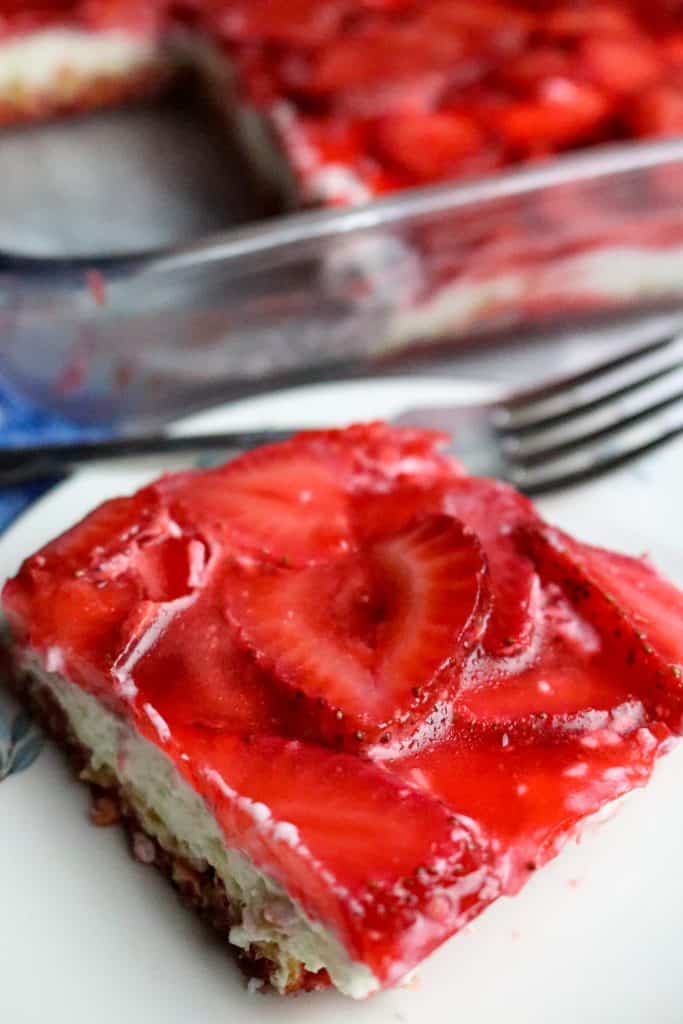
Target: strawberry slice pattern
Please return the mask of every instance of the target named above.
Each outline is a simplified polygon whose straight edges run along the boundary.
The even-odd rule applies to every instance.
[[[227,615],[257,661],[291,689],[328,708],[339,732],[361,741],[391,727],[400,716],[404,727],[416,709],[431,704],[442,670],[464,655],[483,631],[487,611],[486,564],[478,540],[458,520],[441,515],[418,520],[386,540],[370,545],[348,558],[297,571],[286,569],[244,572],[226,588]]]
[[[212,809],[226,838],[296,897],[310,917],[331,927],[352,957],[370,968],[381,986],[388,985],[503,892],[514,893],[538,866],[555,854],[584,818],[648,779],[658,756],[683,729],[683,595],[645,561],[587,546],[545,523],[529,501],[504,484],[473,478],[441,451],[442,436],[373,423],[336,431],[316,431],[245,455],[218,469],[168,475],[132,497],[109,502],[27,560],[2,595],[15,637],[52,672],[59,672],[112,707],[167,755]]]
[[[225,467],[203,473],[200,481],[195,474],[161,482],[160,489],[178,521],[192,523],[198,515],[210,534],[258,557],[303,564],[344,551],[350,543],[345,497],[337,479],[345,468],[341,459],[315,457],[302,448],[285,445],[280,447],[270,446],[248,454]]]
[[[660,719],[680,732],[683,708],[683,596],[679,590],[666,581],[644,560],[630,558],[578,543],[561,531],[541,524],[520,528],[520,539],[527,547],[544,579],[560,586],[578,612],[597,630],[601,639],[601,653],[607,663],[604,668],[616,677],[630,677],[632,692]]]

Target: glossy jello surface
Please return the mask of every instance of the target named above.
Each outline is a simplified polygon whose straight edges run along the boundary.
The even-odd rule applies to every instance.
[[[108,502],[25,562],[2,596],[17,643],[118,712],[167,754],[212,808],[226,837],[339,936],[353,959],[367,964],[382,984],[390,984],[500,894],[513,892],[563,844],[583,818],[648,779],[657,756],[680,730],[683,710],[683,596],[646,562],[583,545],[540,520],[529,501],[504,484],[472,477],[441,452],[439,436],[375,424],[308,434],[245,455],[221,468],[168,475],[135,495]]]

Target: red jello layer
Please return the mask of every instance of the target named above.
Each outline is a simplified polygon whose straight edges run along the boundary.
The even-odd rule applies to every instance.
[[[412,185],[481,174],[521,160],[539,159],[563,150],[634,137],[679,134],[683,129],[683,15],[675,4],[657,3],[550,2],[482,3],[478,0],[381,3],[303,0],[294,16],[289,3],[216,3],[206,5],[209,24],[234,51],[243,84],[255,102],[266,105],[286,99],[293,110],[282,132],[310,197],[317,197],[312,176],[326,167],[343,165],[373,194]]]
[[[682,726],[683,596],[646,562],[589,547],[544,524],[528,501],[506,485],[467,476],[458,464],[441,454],[435,435],[374,425],[310,434],[245,455],[221,468],[166,476],[132,496],[107,503],[29,559],[4,589],[3,600],[17,643],[112,708],[165,753],[212,808],[227,840],[283,885],[311,916],[335,930],[353,959],[367,964],[382,984],[390,984],[500,894],[515,892],[536,868],[556,853],[581,820],[648,779],[657,756]]]
[[[41,0],[27,3],[22,0],[0,0],[0,42],[5,38],[15,35],[28,35],[45,29],[66,28],[79,28],[89,31],[98,32],[116,29],[144,33],[161,30],[167,23],[168,0],[84,0]]]
[[[614,3],[590,0],[578,5],[570,0],[501,2],[476,0],[257,0],[50,0],[31,3],[1,0],[0,35],[29,32],[48,26],[77,25],[96,31],[112,28],[171,30],[178,22],[195,27],[226,48],[245,98],[268,112],[285,102],[289,114],[277,121],[291,162],[300,175],[304,194],[307,199],[346,202],[354,196],[348,189],[320,188],[314,178],[327,168],[345,168],[372,195],[407,186],[476,175],[525,160],[542,159],[557,152],[622,139],[683,133],[683,16],[678,5],[661,0]]]

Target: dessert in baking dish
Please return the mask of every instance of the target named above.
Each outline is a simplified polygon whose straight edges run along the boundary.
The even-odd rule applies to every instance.
[[[301,201],[353,203],[396,188],[485,173],[507,164],[605,140],[683,132],[683,16],[677,3],[629,1],[621,3],[523,0],[505,3],[492,0],[296,0],[145,0],[0,0],[0,120],[7,121],[93,106],[142,93],[166,79],[171,69],[193,64],[225,90],[222,100],[258,111],[277,135],[285,160],[297,174]]]
[[[270,207],[358,203],[414,185],[471,180],[509,166],[607,142],[683,133],[683,16],[678,3],[656,2],[441,0],[119,0],[0,0],[0,124],[94,107],[156,92],[183,71],[183,88],[200,87],[218,108]],[[391,293],[384,348],[446,335],[483,323],[506,324],[524,314],[534,318],[672,294],[680,281],[683,241],[680,208],[683,185],[678,168],[668,166],[621,177],[614,187],[569,184],[527,205],[521,198],[479,216],[473,208],[443,218],[442,223],[411,224],[410,235],[336,246],[329,275],[342,283],[360,279],[359,292],[382,305]]]
[[[136,857],[167,872],[187,903],[199,909],[237,951],[247,971],[282,992],[328,986],[359,999],[395,982],[500,895],[514,893],[558,851],[585,818],[647,780],[657,759],[683,727],[683,595],[646,562],[585,545],[542,521],[530,502],[505,484],[472,477],[440,450],[440,437],[376,424],[312,433],[246,454],[221,468],[168,475],[129,497],[109,501],[28,559],[3,591],[3,603],[12,631],[16,690],[45,718],[96,793],[94,816],[101,823],[124,818]]]

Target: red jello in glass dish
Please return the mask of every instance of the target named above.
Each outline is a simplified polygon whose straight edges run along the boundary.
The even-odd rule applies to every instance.
[[[111,31],[156,38],[159,56],[182,65],[192,56],[206,74],[202,48],[208,45],[234,73],[238,96],[230,101],[255,105],[276,126],[288,162],[298,175],[302,199],[315,202],[346,202],[407,186],[475,176],[509,164],[606,141],[679,132],[683,73],[683,18],[675,5],[595,2],[501,3],[475,0],[375,3],[370,0],[298,0],[294,5],[280,0],[148,0],[142,5],[125,0],[62,0],[23,4],[8,0],[0,5],[0,29],[7,49],[0,48],[0,95],[8,109],[16,88],[31,93],[31,68],[19,64],[11,47],[21,40],[33,64],[45,64],[36,88],[46,92],[64,73],[111,74],[110,57],[103,44]],[[89,35],[93,49],[88,62],[73,32]],[[193,32],[201,46],[187,50],[187,31]],[[174,46],[179,26],[183,31],[183,47]],[[126,75],[123,49],[118,73]]]
[[[393,984],[500,895],[515,893],[591,816],[648,779],[657,759],[681,732],[683,707],[683,595],[647,562],[586,545],[545,522],[528,500],[505,484],[473,477],[443,452],[441,436],[374,423],[341,430],[313,432],[246,454],[220,468],[170,474],[130,496],[109,501],[25,561],[2,595],[12,632],[15,687],[78,757],[81,775],[114,802],[130,826],[136,856],[159,866],[240,952],[247,971],[282,992],[331,985],[357,998]]]
[[[374,236],[367,245],[340,223],[340,237],[315,256],[323,266],[311,313],[340,296],[356,310],[360,304],[343,292],[346,279],[354,279],[362,296],[386,312],[376,349],[394,353],[417,343],[457,339],[478,331],[668,299],[679,293],[683,250],[680,165],[671,159],[649,160],[636,144],[680,135],[683,128],[683,19],[675,3],[546,2],[325,0],[150,0],[145,4],[108,0],[17,4],[0,2],[0,123],[29,120],[149,95],[173,80],[184,88],[212,99],[269,207],[275,195],[279,208],[346,207],[386,198],[403,206],[404,217],[387,216],[385,205],[373,209]],[[415,213],[418,187],[443,186],[428,218]],[[127,344],[111,318],[102,358]],[[615,175],[606,172],[604,145],[626,146],[633,158],[614,156]],[[561,165],[562,158],[588,150],[595,162]],[[241,310],[224,309],[226,331],[242,320]],[[517,178],[521,164],[537,179],[533,190]],[[366,354],[361,323],[351,347]],[[346,352],[327,353],[322,339],[317,348],[322,358],[346,358]],[[302,220],[297,237],[308,244],[308,222]],[[343,328],[331,348],[343,347],[349,334]],[[466,190],[485,186],[482,202]],[[13,323],[11,333],[19,338],[24,325]],[[185,378],[195,377],[196,368],[185,365]],[[47,360],[37,358],[38,376]]]

